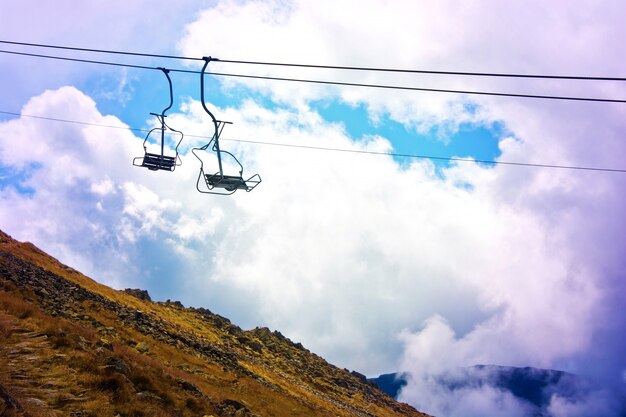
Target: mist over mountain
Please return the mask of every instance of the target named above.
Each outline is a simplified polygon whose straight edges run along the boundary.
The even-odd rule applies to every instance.
[[[477,365],[447,372],[437,377],[437,382],[442,389],[455,393],[475,391],[497,390],[502,396],[512,396],[525,410],[524,415],[536,417],[552,417],[574,415],[582,415],[573,408],[567,408],[566,404],[575,404],[588,403],[596,397],[607,397],[606,389],[598,386],[588,379],[574,374],[557,370],[543,369],[528,367],[515,367],[491,365]],[[394,398],[400,398],[402,389],[407,385],[411,375],[407,373],[397,373],[385,374],[368,380],[374,383],[383,391]],[[617,410],[619,403],[610,408],[597,408],[593,415],[598,417],[602,416],[615,415],[626,416],[626,410]]]

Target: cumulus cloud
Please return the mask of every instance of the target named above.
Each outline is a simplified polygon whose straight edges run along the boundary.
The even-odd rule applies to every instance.
[[[239,2],[225,1],[199,14],[198,19],[187,25],[185,35],[178,45],[183,53],[194,56],[210,55],[227,59],[241,59],[262,61],[367,66],[383,66],[390,61],[402,67],[424,67],[429,46],[423,43],[430,19],[411,2],[403,2],[393,7],[406,12],[393,14],[386,19],[385,5],[377,1],[357,2],[343,2],[337,11],[338,5],[302,2],[264,1]],[[462,122],[477,122],[476,113],[467,107],[471,102],[434,94],[420,94],[361,89],[294,83],[277,83],[269,81],[234,78],[222,78],[225,88],[231,89],[243,86],[257,90],[282,103],[302,105],[306,102],[336,98],[352,106],[365,105],[374,121],[385,115],[421,131],[427,131],[435,125],[441,130],[455,131]],[[301,68],[289,68],[253,66],[235,66],[212,61],[208,71],[239,73],[268,76],[394,85],[432,85],[433,79],[429,77],[414,78],[401,75],[369,74],[331,70],[309,70]],[[411,43],[411,47],[401,52],[406,43]],[[334,9],[334,14],[320,11]],[[448,80],[448,86],[456,80]]]
[[[200,13],[197,19],[186,26],[185,35],[179,43],[180,50],[187,55],[196,56],[210,55],[227,59],[382,67],[489,72],[581,73],[598,74],[597,62],[602,62],[602,71],[619,73],[619,60],[608,61],[606,57],[616,56],[613,39],[618,38],[620,4],[614,1],[577,3],[553,2],[548,6],[539,1],[518,5],[504,5],[496,1],[486,1],[460,6],[455,2],[420,3],[401,1],[390,6],[378,0],[333,2],[273,1],[224,1]],[[385,116],[423,132],[435,128],[446,137],[463,123],[478,123],[487,120],[494,113],[477,108],[474,104],[486,102],[510,109],[511,105],[501,98],[463,97],[429,93],[404,92],[291,83],[223,77],[221,81],[228,90],[241,85],[255,89],[286,104],[335,98],[349,104],[366,106],[373,120]],[[209,71],[380,84],[482,91],[518,92],[569,95],[617,96],[626,91],[621,83],[594,85],[589,83],[528,80],[511,80],[387,73],[353,72],[224,64],[212,62]],[[582,60],[580,50],[587,51]]]
[[[156,173],[152,175],[132,166],[133,157],[143,155],[142,138],[135,137],[117,118],[100,114],[93,100],[72,86],[47,92],[30,100],[22,110],[24,114],[76,120],[89,124],[70,124],[25,117],[0,123],[0,158],[4,167],[24,173],[20,187],[33,191],[25,194],[10,184],[3,192],[1,216],[4,227],[17,233],[16,237],[44,243],[48,250],[66,262],[99,279],[114,286],[128,285],[134,280],[140,282],[148,277],[141,275],[142,263],[152,263],[160,251],[179,251],[181,243],[207,238],[215,232],[222,216],[219,204],[204,211],[198,201],[189,203],[189,211],[183,212],[180,191],[186,196],[192,196],[197,167],[185,156],[185,164],[174,173]],[[163,239],[154,250],[156,254],[144,253],[146,260],[141,260],[142,252],[141,241]],[[104,128],[96,125],[116,126],[120,129]],[[180,182],[187,183],[189,187],[181,187]]]

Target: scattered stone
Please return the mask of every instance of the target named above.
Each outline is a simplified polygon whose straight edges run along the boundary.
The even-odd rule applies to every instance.
[[[248,343],[248,346],[254,351],[258,353],[262,353],[262,344],[256,341],[252,341]]]
[[[148,301],[152,301],[150,296],[147,290],[137,289],[125,288],[124,292],[141,300]]]
[[[113,350],[113,346],[112,344],[109,340],[104,338],[100,338],[96,343],[96,346],[101,347],[108,350]]]
[[[358,378],[364,382],[367,382],[367,377],[364,375],[356,371],[351,371],[350,373]]]
[[[116,356],[110,356],[105,362],[106,367],[117,372],[127,375],[130,373],[130,367],[123,361],[120,358]]]
[[[202,396],[202,394],[199,388],[195,385],[187,381],[183,380],[178,380],[178,385],[184,390],[189,392],[195,396],[198,397]]]
[[[46,407],[48,406],[47,403],[39,399],[35,398],[27,398],[24,402],[30,405],[36,406],[39,407]]]
[[[169,299],[167,299],[165,303],[166,305],[175,307],[176,308],[183,309],[186,307],[179,301],[172,301]]]
[[[217,407],[220,411],[220,414],[224,416],[235,417],[251,417],[252,413],[248,410],[246,406],[239,402],[235,400],[228,399],[221,402]]]
[[[163,399],[157,395],[153,393],[147,391],[143,391],[136,394],[136,398],[141,401],[160,403],[162,403]]]
[[[135,347],[135,349],[141,353],[146,353],[149,351],[149,347],[148,344],[142,341],[143,342],[139,342]]]
[[[72,410],[70,413],[70,417],[93,417],[96,415],[90,411],[84,410]]]

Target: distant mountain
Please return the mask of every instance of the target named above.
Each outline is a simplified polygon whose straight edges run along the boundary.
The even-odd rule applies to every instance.
[[[456,390],[471,387],[490,386],[510,393],[519,399],[523,400],[534,406],[536,411],[535,416],[543,416],[542,410],[548,406],[553,395],[557,394],[561,398],[573,400],[584,396],[592,387],[586,380],[573,374],[561,371],[526,367],[522,368],[491,365],[476,365],[476,366],[460,369],[456,372],[452,372],[441,375],[438,379],[440,383],[451,390]],[[368,380],[397,400],[400,391],[408,382],[406,373],[390,373]]]
[[[185,308],[179,301],[152,302],[147,291],[135,290],[117,291],[97,283],[46,254],[30,243],[20,243],[0,231],[0,416],[140,417],[179,416],[293,417],[330,416],[390,417],[395,416],[422,417],[426,416],[408,405],[396,402],[359,374],[338,368],[277,332],[262,328],[244,331],[225,318],[203,308]]]
[[[390,373],[388,374],[384,374],[377,377],[368,379],[368,380],[376,385],[379,389],[396,400],[402,388],[407,385],[407,378],[406,374],[402,373]]]
[[[527,367],[521,368],[490,365],[478,365],[472,368],[481,372],[473,373],[476,377],[472,380],[461,383],[463,385],[471,383],[486,384],[511,392],[514,396],[527,401],[538,407],[544,407],[548,406],[553,395],[558,394],[561,398],[570,399],[578,398],[591,386],[582,378],[573,374],[561,371]]]

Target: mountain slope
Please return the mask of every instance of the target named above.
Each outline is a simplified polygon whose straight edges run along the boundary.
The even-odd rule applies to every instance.
[[[13,416],[239,416],[426,416],[407,405],[396,402],[369,383],[361,375],[334,367],[302,346],[266,328],[245,331],[205,309],[186,308],[177,302],[152,302],[144,291],[133,290],[123,293],[101,285],[57,261],[29,243],[19,243],[0,231],[0,415]]]

